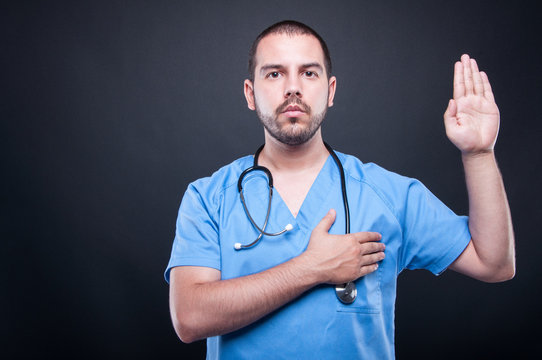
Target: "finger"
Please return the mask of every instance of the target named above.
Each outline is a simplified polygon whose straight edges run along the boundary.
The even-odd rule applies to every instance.
[[[454,82],[453,99],[457,99],[465,95],[464,72],[462,63],[458,61],[458,62],[455,63],[454,70]]]
[[[315,228],[314,230],[316,230],[327,233],[334,222],[336,217],[336,213],[334,209],[330,209],[328,212],[322,219]]]
[[[482,71],[480,73],[484,87],[484,97],[489,100],[494,102],[494,95],[493,95],[491,86],[489,82],[488,77],[486,73]]]
[[[376,264],[381,261],[385,258],[385,256],[384,252],[377,252],[377,253],[366,255],[361,258],[361,266],[365,266],[373,264]]]
[[[358,278],[362,277],[371,273],[377,270],[379,266],[376,262],[376,264],[372,264],[360,267],[360,274]]]
[[[382,239],[382,235],[380,233],[374,232],[359,232],[350,234],[348,234],[352,237],[358,242],[361,243],[372,242],[379,241]]]
[[[483,97],[484,91],[484,87],[480,73],[476,62],[475,59],[470,59],[470,62],[473,80],[474,86],[474,93],[478,95],[482,95]]]
[[[364,243],[360,245],[361,247],[361,252],[362,256],[378,253],[382,253],[385,249],[385,244],[384,244],[380,242],[367,242],[369,243]]]
[[[448,124],[454,124],[457,113],[457,105],[455,101],[456,100],[450,99],[448,105],[448,106],[444,114],[444,119],[445,125]]]
[[[461,60],[463,65],[464,74],[463,72],[465,87],[465,94],[468,95],[473,94],[474,89],[473,88],[473,81],[469,55],[465,54],[461,56]]]

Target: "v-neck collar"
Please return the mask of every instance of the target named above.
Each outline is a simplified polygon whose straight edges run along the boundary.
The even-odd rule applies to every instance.
[[[333,171],[334,162],[333,158],[329,155],[309,189],[303,201],[296,217],[292,213],[279,193],[275,188],[272,205],[277,211],[273,213],[284,219],[286,223],[289,223],[298,228],[305,231],[309,230],[311,231],[326,213],[329,209],[323,206],[327,201],[331,193],[328,189],[339,179],[339,170]]]

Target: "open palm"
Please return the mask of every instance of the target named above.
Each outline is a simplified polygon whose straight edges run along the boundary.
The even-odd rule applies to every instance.
[[[456,62],[454,70],[454,89],[453,96],[444,115],[446,133],[451,142],[464,154],[473,154],[492,151],[498,134],[500,117],[498,108],[495,101],[487,75],[479,70],[475,60],[470,59],[468,55],[463,55],[460,62]]]

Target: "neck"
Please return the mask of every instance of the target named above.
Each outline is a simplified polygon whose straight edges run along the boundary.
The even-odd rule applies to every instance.
[[[320,168],[327,158],[329,154],[323,142],[320,128],[310,140],[303,144],[297,145],[289,145],[281,143],[267,133],[265,133],[265,145],[260,155],[258,163],[269,168],[273,172],[299,172],[314,167]]]

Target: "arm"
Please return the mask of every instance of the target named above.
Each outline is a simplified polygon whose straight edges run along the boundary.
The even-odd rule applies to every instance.
[[[214,269],[199,267],[176,267],[171,271],[170,304],[171,314],[175,330],[183,342],[190,342],[207,337],[224,334],[239,329],[252,323],[294,299],[317,284],[324,283],[344,283],[361,277],[376,270],[378,261],[384,258],[384,244],[378,243],[382,236],[378,233],[366,232],[343,235],[330,235],[328,231],[335,219],[335,211],[330,211],[313,231],[306,251],[296,258],[260,273],[233,279],[220,280],[220,272]]]
[[[515,272],[515,262],[514,239],[511,217],[503,182],[495,158],[494,147],[499,127],[499,112],[493,96],[487,74],[479,71],[475,60],[464,54],[459,62],[455,63],[454,80],[454,98],[450,101],[444,116],[447,137],[461,150],[469,199],[469,227],[472,237],[471,242],[460,256],[449,268],[482,281],[495,282],[511,279]]]

